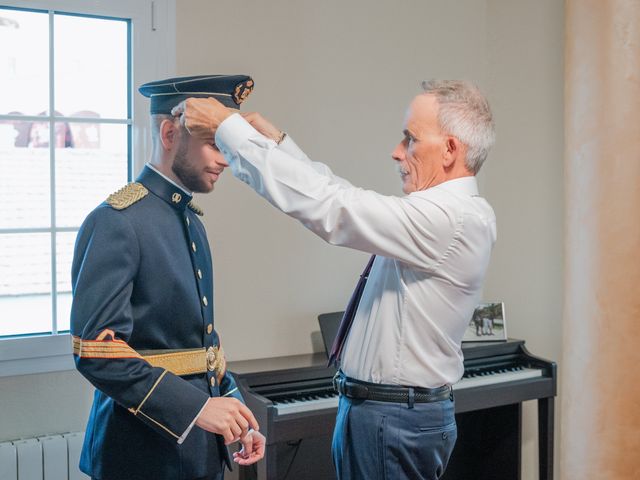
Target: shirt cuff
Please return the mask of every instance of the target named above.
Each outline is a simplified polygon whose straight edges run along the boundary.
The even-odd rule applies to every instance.
[[[238,151],[247,140],[252,139],[258,140],[255,143],[265,147],[272,146],[277,146],[276,142],[267,138],[262,135],[255,129],[239,114],[233,114],[221,122],[215,133],[215,142],[217,147],[226,155],[233,155]]]
[[[278,146],[279,149],[295,159],[303,161],[306,163],[311,163],[311,161],[306,154],[295,142],[289,134],[285,138]]]
[[[178,444],[182,444],[192,429],[200,415],[204,409],[207,404],[208,400],[207,400],[202,407],[198,413],[187,428],[178,439],[177,442]]]

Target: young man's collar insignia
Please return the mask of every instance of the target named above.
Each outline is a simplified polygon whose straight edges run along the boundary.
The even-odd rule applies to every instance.
[[[133,182],[126,185],[122,188],[108,196],[106,201],[111,207],[117,210],[122,210],[137,202],[146,196],[149,192],[143,185],[137,182]]]

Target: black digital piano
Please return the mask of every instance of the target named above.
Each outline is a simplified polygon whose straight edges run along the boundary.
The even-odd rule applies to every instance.
[[[554,406],[557,384],[555,363],[535,357],[528,352],[522,340],[511,339],[504,342],[463,343],[465,373],[461,381],[454,386],[458,439],[443,480],[520,480],[521,473],[522,401],[538,400],[539,479],[553,480]],[[241,468],[240,480],[335,479],[330,451],[331,439],[339,399],[331,384],[336,369],[328,366],[325,352],[229,363],[229,368],[234,374],[248,406],[256,417],[267,440],[265,458],[252,468]]]

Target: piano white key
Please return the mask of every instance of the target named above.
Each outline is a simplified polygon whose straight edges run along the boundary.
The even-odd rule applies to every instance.
[[[297,400],[287,403],[279,403],[275,405],[276,410],[278,415],[286,415],[301,412],[325,409],[326,408],[337,408],[338,404],[338,395],[327,398],[322,398],[311,400]]]
[[[544,373],[539,369],[523,368],[520,370],[503,372],[473,377],[467,377],[463,378],[453,386],[454,393],[457,390],[506,382],[533,378],[542,377]]]

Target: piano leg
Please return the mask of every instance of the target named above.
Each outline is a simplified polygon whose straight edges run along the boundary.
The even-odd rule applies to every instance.
[[[263,461],[259,462],[258,469],[258,480],[266,480],[277,479],[277,444],[273,444],[267,446],[265,450],[265,457]]]
[[[448,466],[441,480],[521,480],[522,407],[521,403],[500,406],[456,414],[456,419],[458,426],[458,438]]]
[[[547,397],[538,400],[538,423],[539,457],[539,476],[540,480],[553,480],[554,448],[554,397]]]

